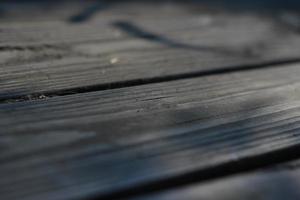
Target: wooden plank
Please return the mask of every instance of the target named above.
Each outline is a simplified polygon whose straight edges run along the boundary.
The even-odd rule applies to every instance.
[[[245,200],[256,199],[272,200],[281,199],[291,199],[295,200],[300,198],[299,190],[300,184],[300,179],[299,160],[285,165],[280,165],[275,168],[269,168],[251,173],[237,175],[229,177],[223,179],[219,179],[201,184],[197,184],[180,188],[176,188],[176,190],[149,195],[144,197],[132,198],[138,200],[156,199],[157,200],[180,200],[184,199],[197,200],[201,199],[212,200],[236,200],[241,199]]]
[[[119,83],[142,80],[148,80],[159,77],[176,76],[182,74],[204,73],[210,70],[232,68],[232,67],[241,68],[249,64],[259,64],[271,61],[283,61],[298,60],[299,56],[300,37],[294,31],[283,26],[275,19],[252,14],[229,14],[223,10],[218,13],[203,9],[199,12],[193,11],[186,6],[171,4],[168,9],[158,6],[157,14],[153,17],[152,7],[145,9],[148,5],[138,4],[134,6],[120,6],[99,13],[90,20],[83,23],[69,23],[61,18],[31,22],[9,21],[0,24],[0,98],[4,100],[32,94],[62,93],[66,90],[83,88],[93,86],[109,87],[110,83]]]
[[[299,64],[283,65],[279,67],[233,73],[133,87],[55,97],[47,99],[6,104],[0,104],[1,149],[0,158],[0,193],[4,199],[64,199],[86,197],[93,194],[106,195],[143,184],[164,180],[195,171],[208,170],[212,167],[281,150],[299,145],[299,102],[300,71]]]

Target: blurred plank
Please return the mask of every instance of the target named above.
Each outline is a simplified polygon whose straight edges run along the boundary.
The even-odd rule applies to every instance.
[[[294,65],[283,65],[279,67],[233,73],[133,87],[55,97],[47,99],[6,104],[0,104],[1,149],[0,158],[0,192],[3,199],[67,199],[93,195],[116,194],[118,191],[153,182],[158,182],[196,171],[209,172],[209,168],[258,156],[299,146],[300,72],[299,64]]]
[[[183,74],[200,74],[211,70],[231,68],[242,68],[246,65],[254,65],[272,61],[287,61],[294,60],[299,58],[300,37],[297,33],[281,25],[275,18],[250,13],[245,14],[241,13],[231,14],[225,11],[213,12],[198,5],[194,7],[183,4],[172,4],[165,6],[153,6],[140,4],[134,5],[119,4],[95,14],[88,20],[81,23],[71,23],[66,16],[41,21],[3,20],[0,26],[0,99],[7,100],[28,95],[65,93],[67,89],[70,93],[88,87],[99,86],[109,88],[111,84],[143,80],[150,80],[157,77],[161,78]],[[55,15],[55,13],[49,11],[49,15]]]
[[[296,200],[300,198],[299,187],[300,189],[300,178],[299,161],[285,165],[279,166],[277,168],[271,168],[262,170],[255,172],[242,175],[238,175],[201,184],[196,184],[180,188],[176,188],[176,190],[149,195],[144,197],[134,198],[133,199],[145,200],[149,199],[164,200],[180,200],[184,199],[195,200],[203,199],[210,200],[249,200],[253,199],[262,200],[276,200],[285,199]]]

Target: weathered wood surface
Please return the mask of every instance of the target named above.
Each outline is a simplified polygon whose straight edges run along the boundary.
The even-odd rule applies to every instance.
[[[148,184],[149,188],[186,175],[215,173],[210,170],[232,163],[233,168],[239,161],[244,164],[278,151],[281,156],[273,162],[280,161],[290,149],[299,148],[300,71],[299,56],[300,38],[298,32],[285,26],[282,22],[268,16],[249,13],[239,13],[217,12],[192,6],[188,7],[171,4],[164,7],[154,7],[146,11],[139,5],[134,6],[125,4],[96,13],[84,20],[80,15],[68,16],[57,8],[51,11],[59,14],[39,20],[20,15],[0,20],[0,150],[0,199],[61,199],[86,198],[92,196],[107,197]]]
[[[254,199],[261,200],[279,200],[283,199],[296,200],[300,198],[299,187],[300,189],[300,178],[299,161],[294,163],[290,163],[286,165],[279,166],[250,173],[244,174],[240,174],[219,180],[219,179],[201,184],[183,187],[172,191],[164,192],[141,197],[133,198],[136,200],[150,200],[154,199],[159,200],[180,200],[184,199],[195,200],[203,199],[208,200],[250,200]]]
[[[191,79],[151,85],[72,95],[47,99],[0,105],[1,127],[3,131],[1,135],[2,146],[0,171],[1,175],[1,192],[7,200],[21,197],[31,199],[61,199],[96,193],[100,195],[148,182],[161,180],[198,170],[203,170],[218,165],[299,145],[299,101],[300,69],[298,64],[273,68]]]
[[[8,22],[4,20],[0,25],[0,85],[0,99],[4,101],[11,98],[20,98],[30,94],[37,96],[38,94],[50,95],[58,93],[73,93],[80,89],[90,87],[108,88],[112,85],[118,85],[151,81],[156,78],[165,78],[204,73],[218,69],[235,68],[242,68],[249,64],[254,65],[269,62],[298,60],[300,43],[300,38],[297,32],[285,26],[276,18],[268,16],[238,13],[234,14],[219,11],[209,12],[197,7],[192,9],[181,5],[148,7],[144,6],[133,6],[129,4],[101,11],[82,23],[75,23],[68,21],[68,16],[39,20],[25,20],[16,19]],[[156,10],[155,15],[152,10]]]

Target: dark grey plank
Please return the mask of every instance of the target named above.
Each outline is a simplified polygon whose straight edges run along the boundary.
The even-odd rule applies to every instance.
[[[165,77],[183,74],[197,74],[208,70],[223,69],[234,67],[241,68],[249,64],[259,64],[271,61],[288,61],[298,59],[299,55],[300,38],[297,32],[284,26],[275,17],[246,13],[237,13],[233,14],[220,10],[214,12],[208,9],[203,9],[200,5],[194,7],[180,4],[147,5],[137,4],[127,4],[116,5],[110,9],[97,13],[90,19],[82,23],[72,23],[60,16],[38,21],[22,20],[18,18],[14,20],[3,20],[0,27],[0,99],[7,99],[32,94],[43,94],[59,92],[71,89],[79,89],[91,86],[107,86],[112,83],[128,82],[134,80],[147,80],[159,77]],[[54,8],[49,15],[55,15]]]
[[[154,181],[159,181],[195,171],[208,169],[212,167],[281,150],[299,145],[299,115],[300,103],[299,99],[300,71],[299,64],[247,71],[197,78],[111,90],[70,95],[39,100],[5,104],[0,105],[1,148],[0,159],[0,193],[4,199],[66,199],[78,197],[85,197],[96,194],[101,195],[114,193],[118,191]]]
[[[299,187],[300,189],[300,178],[299,161],[295,161],[284,165],[280,165],[275,168],[268,168],[250,173],[241,174],[200,184],[196,184],[185,187],[179,188],[165,192],[158,193],[146,196],[143,196],[131,199],[138,199],[145,200],[149,199],[164,200],[170,200],[168,199],[177,200],[187,199],[194,200],[199,200],[203,199],[210,200],[249,200],[247,199],[276,200],[285,199],[296,200],[300,198]]]

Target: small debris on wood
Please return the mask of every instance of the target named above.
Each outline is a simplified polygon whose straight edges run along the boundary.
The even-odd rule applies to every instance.
[[[119,58],[115,57],[111,59],[110,58],[110,63],[113,64],[115,64],[119,62]]]

